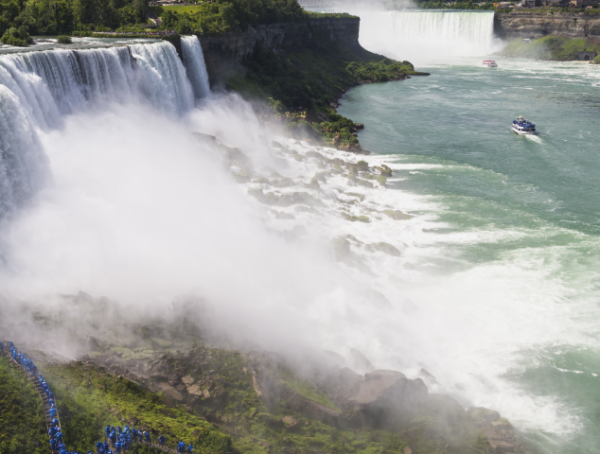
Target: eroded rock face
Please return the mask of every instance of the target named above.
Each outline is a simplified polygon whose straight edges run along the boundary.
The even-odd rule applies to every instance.
[[[354,387],[348,399],[351,408],[346,413],[346,421],[355,426],[363,425],[373,427],[386,427],[395,422],[409,421],[419,412],[427,400],[428,390],[421,379],[410,380],[400,372],[388,370],[377,370],[371,373],[366,374],[364,380]]]
[[[359,26],[360,18],[350,17],[346,18],[315,19],[293,23],[281,23],[249,27],[247,31],[230,32],[217,36],[203,35],[199,36],[212,86],[222,81],[223,76],[238,71],[243,71],[241,61],[252,53],[257,43],[282,55],[284,51],[302,48],[309,44],[320,46],[328,46],[336,42],[342,42],[350,47],[358,47]]]
[[[554,14],[542,13],[496,13],[494,20],[494,31],[496,35],[502,38],[514,38],[518,37],[529,38],[537,38],[552,34],[567,36],[573,38],[596,37],[600,37],[600,17],[589,15],[585,15],[574,13],[563,13],[555,12]]]

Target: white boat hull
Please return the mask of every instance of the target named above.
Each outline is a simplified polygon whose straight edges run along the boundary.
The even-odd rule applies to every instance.
[[[514,128],[513,126],[512,131],[519,135],[537,135],[537,131],[531,131],[519,130],[518,128]]]

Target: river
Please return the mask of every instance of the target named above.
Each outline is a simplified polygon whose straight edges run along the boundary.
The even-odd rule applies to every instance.
[[[441,339],[439,369],[456,367],[457,360],[475,367],[469,395],[479,404],[492,405],[524,432],[527,438],[545,452],[600,453],[600,377],[599,299],[600,241],[600,173],[599,150],[600,68],[592,65],[500,59],[497,68],[483,68],[479,57],[456,59],[455,63],[417,68],[432,74],[404,81],[360,86],[346,93],[337,112],[367,126],[358,136],[363,147],[385,156],[395,172],[394,188],[427,200],[432,206],[419,214],[434,221],[422,234],[410,257],[417,272],[413,282],[429,282],[433,287],[423,299],[432,313],[440,306],[455,308],[457,318],[471,329],[457,329],[452,340]],[[516,136],[510,129],[511,121],[520,114],[537,124],[539,137]],[[466,360],[462,348],[470,353]]]

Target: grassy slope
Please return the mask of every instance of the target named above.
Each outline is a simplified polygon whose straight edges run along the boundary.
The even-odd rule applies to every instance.
[[[5,358],[0,357],[0,454],[45,454],[49,452],[49,445],[43,413],[43,407],[38,395],[31,384],[24,378],[22,374],[9,364]]]
[[[42,372],[53,388],[58,402],[58,409],[70,449],[88,450],[102,437],[103,429],[107,424],[124,426],[123,418],[151,432],[155,440],[159,434],[164,434],[169,440],[181,439],[194,445],[197,450],[204,449],[219,451],[227,451],[231,444],[230,437],[217,431],[208,423],[199,417],[180,408],[170,408],[162,402],[159,394],[152,393],[131,381],[104,373],[98,369],[75,362],[67,367],[60,365],[42,367]]]
[[[499,53],[504,56],[539,59],[544,60],[554,60],[561,61],[578,60],[578,51],[592,51],[600,53],[600,45],[581,38],[572,39],[564,37],[552,35],[526,42],[521,38],[514,39]]]
[[[267,410],[259,399],[252,385],[252,375],[246,368],[246,357],[238,352],[197,347],[187,354],[177,354],[173,352],[155,351],[149,363],[162,374],[175,372],[190,376],[205,389],[211,389],[212,398],[184,398],[185,402],[174,401],[161,393],[154,393],[124,378],[108,374],[105,368],[80,363],[42,366],[42,370],[57,395],[61,416],[70,449],[89,449],[99,437],[105,424],[125,424],[122,419],[153,432],[154,439],[160,432],[172,440],[180,438],[193,443],[198,451],[202,449],[218,452],[228,451],[258,454],[276,453],[295,454],[305,453],[370,454],[401,453],[407,445],[420,454],[484,454],[489,447],[487,441],[474,432],[454,440],[432,428],[436,412],[434,408],[404,431],[396,433],[384,430],[337,428],[306,417],[290,408],[285,401],[280,401],[276,409]],[[282,382],[307,398],[335,408],[325,395],[286,369],[282,375]],[[104,349],[103,354],[118,355],[131,361],[149,356],[148,350],[113,348]],[[288,429],[281,419],[285,416],[293,416],[299,423]],[[151,452],[148,448],[137,452]]]

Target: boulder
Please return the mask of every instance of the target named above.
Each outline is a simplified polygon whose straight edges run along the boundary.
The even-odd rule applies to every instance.
[[[371,247],[376,250],[392,256],[400,256],[401,254],[400,250],[399,250],[391,244],[383,242],[379,242],[379,243],[372,244]]]
[[[487,439],[495,454],[528,454],[530,453],[520,442],[518,437],[509,421],[501,417],[497,411],[492,410],[481,407],[472,407],[467,410],[467,413],[472,419],[481,432]]]
[[[412,218],[412,216],[405,213],[403,213],[397,210],[389,210],[389,209],[382,212],[385,214],[389,217],[394,220],[407,220]]]
[[[170,398],[174,400],[182,401],[183,399],[183,395],[177,390],[174,387],[167,383],[160,383],[159,386],[160,389],[166,397]]]
[[[186,385],[188,386],[192,385],[195,381],[196,380],[192,377],[188,375],[182,377],[181,381]]]
[[[203,396],[203,391],[199,385],[192,385],[187,388],[187,392],[191,395],[196,396]]]
[[[421,379],[410,380],[400,372],[388,370],[377,370],[365,375],[365,379],[356,386],[348,399],[352,408],[346,414],[346,421],[350,424],[357,427],[362,425],[377,428],[391,427],[397,423],[406,423],[416,416],[427,401],[428,395],[427,388]]]

